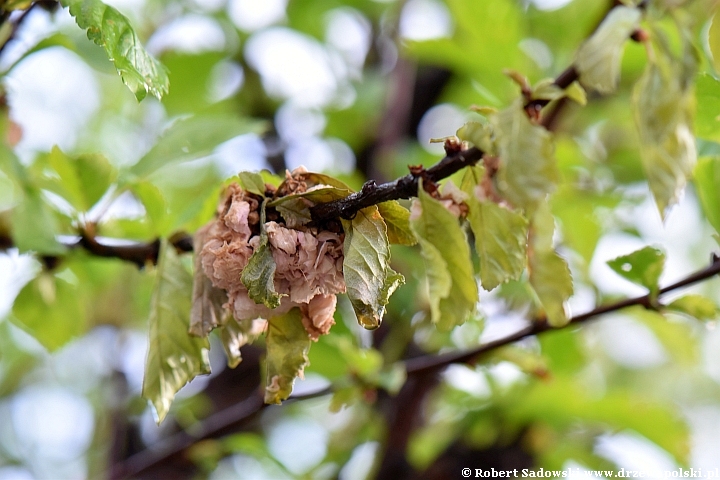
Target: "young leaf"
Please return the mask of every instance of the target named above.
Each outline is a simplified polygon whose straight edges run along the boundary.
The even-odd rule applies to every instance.
[[[696,147],[691,125],[693,98],[691,90],[682,84],[680,66],[661,50],[657,54],[657,61],[650,63],[636,85],[633,94],[633,103],[641,147],[641,157],[650,187],[661,215],[664,216],[668,207],[676,203],[697,158]]]
[[[531,123],[520,103],[517,103],[493,116],[498,153],[501,162],[498,174],[498,189],[514,206],[532,212],[540,201],[553,191],[558,180],[559,174],[554,157],[554,150],[551,134],[543,128]]]
[[[641,14],[639,9],[632,7],[619,6],[612,9],[595,32],[578,50],[575,59],[574,65],[580,75],[580,79],[583,84],[595,89],[601,93],[610,93],[615,90],[620,74],[620,64],[624,44],[630,36],[638,27]]]
[[[264,197],[265,193],[265,183],[262,177],[259,173],[251,172],[241,172],[238,174],[239,178],[240,184],[244,190],[257,195]]]
[[[68,156],[55,146],[48,156],[48,163],[58,176],[59,180],[52,183],[49,189],[57,193],[70,203],[77,211],[84,212],[89,211],[92,207],[105,193],[117,176],[117,172],[105,157],[98,154],[82,155],[76,158]]]
[[[471,143],[476,147],[484,152],[491,154],[494,153],[494,146],[492,136],[493,131],[490,125],[478,122],[467,122],[457,130],[456,135],[459,139]]]
[[[49,205],[43,199],[39,190],[30,186],[25,188],[22,201],[13,209],[11,218],[13,243],[21,252],[34,251],[41,254],[56,255],[64,253],[67,249],[57,241],[56,236],[59,232],[58,223]]]
[[[284,315],[270,318],[268,322],[268,331],[266,341],[267,354],[266,359],[267,378],[264,403],[273,404],[279,404],[291,394],[294,381],[297,376],[302,376],[304,368],[309,364],[307,355],[311,344],[311,340],[302,323],[299,308],[294,308]]]
[[[716,318],[719,312],[718,306],[710,299],[704,296],[696,294],[688,294],[679,298],[668,304],[666,309],[679,312],[700,320],[712,320]]]
[[[607,263],[613,270],[624,278],[632,282],[647,288],[653,293],[657,291],[659,287],[658,282],[664,268],[665,260],[665,254],[660,250],[656,248],[648,246],[627,255],[619,257],[607,262]]]
[[[138,101],[142,101],[149,92],[159,100],[168,92],[169,84],[168,74],[164,66],[146,52],[138,36],[131,26],[127,18],[120,13],[114,8],[105,4],[99,0],[62,0],[61,4],[65,7],[69,7],[70,14],[75,18],[79,27],[87,30],[88,38],[103,48],[127,87],[133,92]]]
[[[397,201],[388,201],[377,205],[379,211],[387,227],[387,233],[388,239],[391,244],[397,244],[411,246],[416,244],[417,240],[410,226],[409,218],[410,214],[409,210],[400,205]]]
[[[266,200],[261,207],[261,218],[260,223],[261,227],[260,242],[250,258],[247,265],[243,270],[241,276],[241,280],[243,284],[248,290],[248,295],[254,302],[258,304],[262,303],[266,306],[271,309],[277,308],[280,304],[282,295],[278,294],[275,290],[274,281],[276,266],[271,249],[268,243],[268,236],[265,230],[265,206],[267,202]]]
[[[420,217],[411,221],[411,225],[418,238],[425,261],[430,289],[431,319],[441,330],[448,331],[454,327],[463,323],[474,310],[478,299],[477,283],[474,277],[467,239],[459,224],[458,219],[439,202],[433,198],[420,186],[418,190],[418,198],[422,211]]]
[[[531,241],[528,257],[528,270],[530,283],[545,311],[548,323],[552,326],[559,327],[567,324],[568,319],[563,305],[573,293],[573,286],[571,273],[567,262],[557,254],[552,245],[552,239],[554,231],[554,218],[547,203],[542,203],[533,217],[530,237]]]
[[[367,329],[375,329],[379,327],[390,296],[396,288],[404,283],[404,277],[396,272],[389,266],[390,258],[390,249],[387,234],[387,228],[376,205],[359,211],[353,220],[341,219],[345,231],[343,273],[347,289],[347,293],[360,325]]]
[[[195,234],[194,243],[193,301],[190,320],[189,333],[199,337],[207,337],[211,330],[223,324],[223,304],[227,302],[227,295],[225,291],[214,286],[210,280],[203,271],[201,261],[200,252],[205,242],[205,231],[201,230]]]
[[[166,416],[177,391],[197,375],[210,373],[210,366],[208,356],[209,343],[207,339],[194,337],[188,334],[191,307],[192,285],[192,278],[181,262],[173,247],[163,242],[161,247],[150,311],[148,352],[142,389],[142,396],[151,401],[155,408],[157,422],[160,423]]]
[[[154,147],[134,165],[130,168],[130,172],[140,177],[146,177],[164,165],[181,163],[210,155],[218,145],[237,136],[262,129],[263,123],[240,118],[234,115],[224,114],[207,114],[193,116],[181,119],[172,124],[162,135]]]
[[[720,157],[707,157],[699,160],[694,170],[694,180],[704,213],[710,224],[715,228],[716,232],[720,233]]]
[[[475,183],[472,178],[476,176],[470,169],[466,169],[465,177],[462,183],[463,189],[468,195],[467,205],[469,210],[468,219],[474,235],[476,250],[480,260],[480,277],[483,288],[488,291],[509,280],[519,278],[525,267],[528,222],[520,213],[515,212],[488,200],[479,200],[475,194]]]
[[[83,334],[87,328],[85,307],[82,301],[81,292],[73,285],[48,273],[44,273],[26,285],[20,292],[14,303],[13,314],[17,324],[35,338],[46,348],[50,351],[56,350],[71,340]]]

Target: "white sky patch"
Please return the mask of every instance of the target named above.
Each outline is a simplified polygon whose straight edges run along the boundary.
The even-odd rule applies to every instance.
[[[332,61],[327,52],[316,40],[292,30],[280,27],[275,27],[254,34],[248,40],[245,47],[245,53],[248,63],[260,73],[264,87],[272,95],[287,99],[291,98],[302,107],[318,107],[330,104],[338,87],[338,80],[336,75],[337,65]]]
[[[720,408],[716,405],[706,405],[693,408],[686,412],[692,433],[692,447],[690,457],[690,466],[703,469],[705,471],[712,471],[720,465],[720,436],[717,435],[720,430]]]
[[[363,480],[367,479],[373,467],[375,458],[378,452],[380,446],[378,442],[367,442],[359,445],[354,449],[350,458],[340,471],[338,477],[341,480]]]
[[[450,13],[447,7],[443,3],[436,0],[409,0],[402,9],[399,25],[399,32],[401,37],[405,39],[419,41],[451,36],[452,28],[452,21]]]
[[[479,398],[489,398],[492,392],[487,380],[484,374],[477,371],[464,365],[456,364],[452,364],[446,368],[442,375],[446,382],[455,389],[463,391]]]
[[[264,169],[271,169],[266,159],[267,150],[263,141],[258,135],[252,133],[239,136],[225,142],[216,148],[213,156],[220,173],[224,177],[229,177],[235,175],[241,171],[258,171]]]
[[[535,5],[538,9],[546,11],[560,9],[568,4],[573,0],[531,0],[531,3]]]
[[[26,161],[35,151],[49,151],[55,144],[65,151],[73,148],[77,139],[77,133],[82,130],[99,106],[99,95],[97,82],[92,69],[76,55],[61,47],[54,47],[30,55],[11,71],[7,78],[11,116],[22,128],[22,138],[15,151]]]
[[[196,14],[189,14],[178,18],[167,24],[160,27],[147,42],[147,50],[156,55],[164,51],[169,50],[191,53],[198,53],[206,51],[221,51],[225,49],[226,43],[225,33],[217,21],[209,17]]]
[[[353,9],[347,8],[340,8],[330,11],[327,17],[326,42],[340,52],[348,65],[354,69],[354,75],[359,77],[368,51],[370,46],[372,29],[370,23],[365,16]]]
[[[591,326],[591,330],[599,340],[603,348],[615,362],[625,367],[635,369],[649,368],[661,365],[669,359],[665,349],[654,334],[650,328],[629,316],[620,314],[614,314]]]
[[[444,148],[442,143],[430,143],[430,138],[440,138],[454,135],[458,128],[467,121],[468,113],[463,111],[456,106],[451,104],[445,103],[433,107],[425,113],[418,126],[417,137],[420,144],[425,150],[433,154],[438,155],[444,154]]]
[[[539,39],[531,38],[527,38],[520,41],[519,45],[520,49],[538,65],[542,69],[548,69],[552,66],[553,58],[552,52],[546,44]]]
[[[613,462],[619,467],[627,470],[644,471],[649,475],[653,472],[673,471],[679,467],[668,453],[647,439],[633,432],[627,431],[611,435],[603,435],[597,441],[594,449],[596,454]],[[663,476],[657,477],[647,477],[648,478],[663,478]]]
[[[0,254],[0,319],[4,318],[10,311],[13,303],[17,295],[26,283],[30,281],[38,272],[41,268],[38,261],[28,254],[20,255],[16,249],[12,249],[4,254]]]
[[[244,82],[244,72],[241,66],[234,62],[227,60],[219,61],[212,69],[208,81],[208,96],[211,102],[217,102],[228,98],[237,92],[242,86]]]
[[[305,418],[290,418],[286,417],[273,426],[268,433],[268,447],[272,455],[285,465],[290,472],[300,475],[308,471],[322,461],[327,452],[328,431],[316,422]]]
[[[227,8],[228,14],[230,18],[237,27],[248,32],[267,27],[284,19],[287,4],[287,0],[229,0]]]
[[[312,136],[321,134],[326,126],[326,118],[322,111],[315,109],[304,108],[293,102],[285,102],[277,111],[275,115],[275,124],[279,134],[282,139],[287,142],[291,142]]]
[[[292,170],[302,165],[304,165],[309,171],[322,172],[333,168],[335,162],[333,152],[329,145],[325,141],[318,137],[309,137],[292,143],[287,147],[285,155],[286,165],[288,169]]]

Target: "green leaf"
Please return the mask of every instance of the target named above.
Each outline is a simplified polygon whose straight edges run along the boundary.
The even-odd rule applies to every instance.
[[[265,320],[261,319],[248,319],[237,321],[232,315],[228,315],[225,319],[224,323],[219,329],[221,341],[228,360],[228,365],[231,369],[237,367],[242,359],[240,350],[242,346],[253,342],[261,335],[264,330]]]
[[[258,304],[262,303],[266,306],[271,309],[277,308],[280,304],[282,295],[276,292],[274,284],[274,277],[276,268],[276,264],[272,254],[271,248],[268,243],[268,236],[265,230],[265,206],[268,201],[264,201],[261,210],[261,218],[260,223],[261,227],[260,242],[257,248],[255,249],[246,266],[241,273],[241,280],[243,284],[248,290],[248,295],[254,302]]]
[[[532,229],[530,235],[531,243],[528,256],[528,269],[530,283],[538,298],[544,310],[549,324],[554,327],[559,327],[567,324],[568,320],[563,304],[569,299],[573,292],[572,276],[567,262],[553,250],[552,241],[554,229],[554,219],[547,203],[542,203],[532,219]]]
[[[479,122],[472,121],[466,123],[456,131],[456,136],[461,140],[466,141],[472,144],[476,147],[484,152],[491,154],[495,151],[492,137],[493,131],[489,125]]]
[[[579,82],[575,81],[570,84],[565,90],[565,95],[570,99],[582,106],[585,106],[587,103],[587,95],[585,89],[581,86]]]
[[[258,173],[252,172],[241,172],[238,174],[239,178],[239,182],[241,186],[244,190],[257,195],[264,197],[265,195],[265,183],[262,176]]]
[[[650,187],[661,215],[665,216],[667,208],[677,203],[679,196],[696,161],[697,153],[691,125],[693,97],[691,90],[682,84],[680,65],[664,55],[662,51],[657,51],[657,62],[649,63],[642,77],[638,80],[633,93],[633,107],[641,145],[640,154]]]
[[[469,210],[468,219],[474,235],[476,250],[480,260],[480,277],[483,288],[488,291],[509,280],[515,280],[521,276],[525,266],[528,222],[520,213],[515,212],[488,200],[479,200],[475,194],[474,181],[465,178],[480,176],[467,169],[462,183],[463,189],[468,195],[467,203]]]
[[[491,119],[495,125],[496,143],[501,163],[497,174],[498,188],[502,195],[516,207],[531,212],[555,188],[559,175],[554,157],[554,150],[551,134],[543,128],[531,123],[520,103],[516,102],[514,105],[500,112]]]
[[[704,296],[696,294],[687,294],[675,300],[666,306],[667,309],[685,314],[699,320],[712,320],[717,317],[719,310],[717,305],[710,299]]]
[[[149,93],[159,99],[168,92],[169,84],[168,75],[165,67],[149,54],[142,45],[138,36],[129,23],[128,19],[111,6],[106,5],[99,0],[62,0],[61,4],[65,7],[69,7],[70,14],[75,18],[79,27],[87,30],[88,38],[103,48],[127,87],[133,92],[139,102]]]
[[[665,260],[665,253],[656,248],[648,246],[627,255],[619,257],[607,262],[607,263],[613,270],[624,278],[632,282],[647,288],[653,293],[657,292],[659,287],[658,282],[664,268]]]
[[[50,351],[54,351],[63,346],[71,340],[80,336],[87,330],[86,310],[82,300],[82,291],[75,286],[49,273],[43,273],[22,289],[15,300],[12,313],[16,324],[38,340],[42,345]]]
[[[152,183],[145,181],[142,181],[131,184],[130,189],[132,192],[143,205],[145,207],[146,213],[153,227],[154,233],[160,236],[169,233],[167,230],[168,224],[167,204],[161,191]]]
[[[404,283],[404,277],[396,272],[389,266],[390,258],[390,250],[386,226],[376,205],[359,211],[353,220],[341,219],[345,231],[343,273],[347,289],[347,293],[360,325],[367,329],[375,329],[379,327],[390,296],[396,288]]]
[[[392,244],[397,244],[411,246],[416,244],[417,240],[410,226],[409,218],[410,214],[409,210],[400,205],[397,201],[388,201],[377,205],[379,211],[387,227],[387,231],[388,241]]]
[[[41,254],[56,255],[62,254],[66,251],[66,247],[59,243],[56,238],[59,232],[59,225],[50,207],[41,196],[40,191],[33,187],[29,187],[24,190],[23,200],[12,211],[11,219],[13,240],[14,244],[21,252],[34,251]]]
[[[99,154],[88,154],[73,158],[67,155],[55,146],[48,156],[48,165],[57,173],[59,180],[54,184],[56,188],[48,187],[53,191],[61,196],[80,212],[87,212],[101,199],[117,176],[117,172],[105,157]]]
[[[305,367],[309,364],[307,355],[311,344],[311,340],[301,321],[301,316],[299,308],[294,308],[284,315],[270,318],[268,322],[268,331],[266,341],[267,354],[266,359],[267,377],[265,395],[265,403],[272,404],[279,404],[291,394],[294,381],[297,376],[301,376]]]
[[[227,295],[225,291],[214,286],[209,278],[203,272],[200,252],[205,242],[205,230],[196,233],[194,240],[194,263],[193,286],[193,300],[190,319],[189,333],[199,337],[207,337],[213,329],[223,324],[223,306],[227,301]]]
[[[610,93],[614,91],[617,85],[620,74],[620,65],[624,45],[632,33],[638,28],[641,15],[640,9],[632,7],[619,6],[612,9],[595,32],[577,51],[574,64],[580,76],[581,83],[595,89],[601,93]]]
[[[712,19],[710,27],[708,31],[708,45],[712,55],[713,66],[716,72],[720,72],[720,12],[716,11]]]
[[[696,76],[696,88],[695,92],[697,108],[694,125],[697,136],[706,139],[720,139],[720,81],[706,73],[702,73]]]
[[[411,220],[411,225],[418,238],[427,271],[430,294],[431,319],[442,331],[448,331],[464,322],[475,309],[478,298],[477,284],[474,275],[467,238],[460,226],[457,218],[438,201],[433,198],[420,186],[418,190],[418,200],[423,211],[417,219]]]
[[[312,220],[310,209],[313,204],[325,203],[343,198],[351,194],[351,190],[332,186],[316,186],[303,193],[293,194],[278,198],[268,203],[268,207],[275,207],[291,229],[299,225],[304,225]]]
[[[188,329],[190,319],[192,288],[192,278],[180,260],[173,247],[162,242],[150,310],[148,352],[141,396],[151,401],[155,408],[158,425],[164,419],[177,392],[197,375],[210,373],[210,366],[208,358],[209,343],[207,339],[189,336]]]
[[[206,114],[193,116],[181,119],[172,124],[163,134],[153,148],[134,165],[130,168],[130,172],[140,177],[144,177],[149,175],[165,165],[176,164],[204,157],[210,155],[218,145],[237,136],[247,133],[261,131],[263,123],[228,114]]]
[[[720,157],[707,157],[699,160],[694,170],[694,180],[703,210],[707,219],[717,232],[720,233]]]

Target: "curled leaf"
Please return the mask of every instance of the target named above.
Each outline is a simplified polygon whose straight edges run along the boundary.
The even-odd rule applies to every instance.
[[[189,333],[199,337],[206,337],[213,329],[222,325],[224,313],[223,310],[223,304],[227,302],[227,295],[225,291],[212,285],[211,281],[205,274],[202,269],[200,252],[205,242],[204,228],[196,234],[194,241],[194,265],[193,288],[193,299],[190,322]]]
[[[271,249],[268,243],[268,237],[265,227],[265,206],[267,202],[266,200],[261,207],[261,218],[260,223],[261,227],[260,242],[250,258],[247,265],[243,270],[241,276],[241,281],[248,291],[248,296],[257,304],[261,303],[271,309],[277,308],[280,304],[282,295],[278,294],[275,289],[274,280],[276,265]]]
[[[311,341],[302,323],[299,308],[294,308],[284,315],[273,317],[268,320],[268,331],[266,341],[267,352],[266,361],[267,378],[265,393],[265,403],[272,404],[279,404],[290,396],[295,378],[302,375],[304,369],[309,363],[307,355],[310,347]]]

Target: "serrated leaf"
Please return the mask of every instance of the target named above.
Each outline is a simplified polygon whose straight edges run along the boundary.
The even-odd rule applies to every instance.
[[[138,101],[142,101],[149,92],[159,100],[168,92],[169,86],[168,74],[164,66],[153,57],[144,49],[138,36],[130,24],[129,20],[114,8],[105,4],[99,0],[62,0],[61,4],[65,7],[69,7],[70,14],[75,18],[79,27],[86,30],[88,38],[103,48],[127,87],[133,92]]]
[[[500,163],[498,174],[498,188],[502,195],[516,207],[532,212],[539,202],[555,189],[559,174],[554,157],[554,150],[551,134],[543,128],[531,123],[520,103],[514,105],[500,112],[492,118],[495,128],[496,142]]]
[[[73,158],[67,155],[55,146],[48,156],[47,161],[59,178],[47,187],[67,200],[79,212],[89,211],[92,207],[106,192],[117,176],[117,171],[104,156],[97,154],[88,154]]]
[[[257,195],[264,197],[265,193],[265,183],[262,176],[258,173],[252,172],[241,172],[238,174],[240,185],[244,190]]]
[[[301,315],[298,308],[294,308],[284,315],[270,318],[268,322],[268,331],[266,341],[267,354],[266,359],[267,380],[264,401],[269,404],[279,404],[290,396],[295,378],[302,375],[304,369],[309,363],[307,355],[311,344],[311,340],[301,321]]]
[[[343,274],[347,289],[347,293],[360,325],[367,329],[377,329],[381,323],[389,298],[396,288],[404,283],[404,277],[396,272],[389,266],[390,258],[390,250],[386,226],[377,206],[372,206],[359,211],[353,220],[341,219],[345,233],[344,248]]]
[[[247,133],[260,131],[264,123],[241,118],[237,116],[228,114],[203,114],[181,119],[172,124],[161,136],[155,146],[134,165],[130,168],[130,172],[140,177],[149,175],[161,167],[197,159],[210,155],[218,145],[237,136]]]
[[[20,203],[13,209],[11,218],[13,243],[21,252],[34,251],[41,254],[52,255],[64,254],[66,247],[59,243],[56,237],[59,232],[59,225],[50,207],[35,187],[27,187]]]
[[[632,282],[647,288],[652,292],[657,292],[659,287],[658,282],[664,268],[665,260],[665,253],[656,248],[648,246],[627,255],[606,262],[613,270],[624,278]]]
[[[641,145],[640,154],[650,187],[661,215],[664,219],[667,208],[676,204],[697,159],[695,140],[691,126],[693,98],[691,90],[682,84],[682,71],[679,65],[661,51],[657,51],[657,61],[648,64],[644,73],[635,86],[633,94],[633,107]]]
[[[224,313],[223,305],[227,302],[227,295],[225,291],[214,286],[211,281],[205,274],[202,268],[200,252],[205,242],[205,230],[203,229],[196,233],[194,240],[194,262],[193,285],[193,300],[190,319],[189,333],[199,337],[207,337],[212,330],[222,325]]]
[[[492,136],[493,131],[490,125],[479,122],[470,121],[466,123],[456,131],[456,135],[460,140],[469,142],[482,151],[491,154],[495,152]]]
[[[483,288],[488,291],[509,280],[518,279],[522,274],[526,261],[527,234],[528,222],[520,213],[515,212],[488,200],[478,200],[474,191],[476,184],[470,178],[475,177],[474,173],[468,169],[463,180],[463,189],[468,195],[468,219],[474,235],[476,250],[480,260],[480,277]]]
[[[420,186],[418,190],[418,198],[422,211],[419,217],[411,221],[411,225],[418,239],[426,266],[430,289],[431,319],[439,329],[447,331],[463,323],[474,310],[478,299],[477,285],[474,276],[467,238],[460,226],[457,218],[438,201],[433,198]]]
[[[411,246],[416,244],[417,240],[410,226],[409,218],[410,214],[409,210],[400,205],[397,201],[388,201],[377,205],[379,211],[387,227],[387,231],[388,241],[392,244],[397,244]]]
[[[638,28],[640,19],[642,15],[640,9],[632,7],[619,6],[612,9],[595,32],[577,51],[574,64],[580,76],[581,83],[605,94],[613,92],[617,86],[620,73],[620,64],[624,45],[632,33]]]
[[[35,338],[46,348],[50,351],[54,351],[63,346],[71,340],[82,335],[87,330],[87,323],[85,307],[82,302],[82,292],[75,286],[48,273],[43,273],[23,288],[15,300],[12,313],[16,324]]]
[[[717,305],[710,299],[704,296],[696,294],[687,294],[675,300],[666,306],[667,309],[679,312],[700,320],[712,320],[717,317],[719,310]]]
[[[158,424],[164,419],[177,392],[197,375],[210,373],[210,366],[208,356],[209,343],[207,339],[194,337],[188,334],[188,327],[190,319],[192,288],[192,277],[183,265],[173,247],[164,241],[161,246],[150,310],[148,351],[142,389],[142,396],[153,403]]]
[[[248,296],[257,304],[261,303],[271,309],[277,308],[280,304],[282,295],[276,292],[274,284],[274,277],[276,269],[276,264],[270,247],[268,243],[268,236],[265,230],[265,210],[267,200],[262,203],[260,224],[261,226],[260,241],[241,274],[241,280],[243,284],[248,290]]]
[[[694,170],[694,181],[704,213],[709,222],[719,234],[720,232],[720,157],[707,157],[699,160]]]
[[[549,324],[554,327],[560,327],[568,323],[568,319],[563,305],[573,293],[572,276],[567,262],[553,249],[552,242],[554,231],[554,218],[547,203],[542,203],[533,217],[530,236],[531,242],[528,255],[528,265],[529,281],[539,300],[544,310]]]

